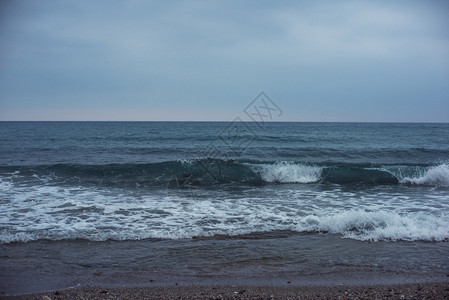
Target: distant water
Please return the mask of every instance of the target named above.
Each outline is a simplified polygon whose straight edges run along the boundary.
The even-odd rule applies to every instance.
[[[200,239],[205,244],[235,239],[273,239],[288,249],[297,242],[287,243],[285,238],[306,237],[313,240],[314,247],[310,258],[302,264],[311,268],[315,257],[334,257],[342,254],[323,252],[330,239],[348,252],[348,245],[366,245],[350,242],[360,241],[395,245],[388,255],[400,255],[411,246],[423,245],[412,251],[422,265],[414,267],[448,272],[449,261],[447,253],[449,236],[449,124],[357,123],[267,123],[262,126],[256,123],[196,122],[0,122],[0,241],[5,252],[11,245],[29,247],[29,242],[44,243],[60,241],[54,245],[87,241],[142,241],[153,246],[170,241],[184,243]],[[363,266],[362,262],[348,261],[345,266]],[[128,260],[128,265],[142,265],[142,260]],[[432,258],[426,257],[424,250],[437,253]],[[245,260],[255,255],[254,251],[247,250]],[[194,261],[201,257],[189,257]],[[157,262],[164,266],[164,260]]]

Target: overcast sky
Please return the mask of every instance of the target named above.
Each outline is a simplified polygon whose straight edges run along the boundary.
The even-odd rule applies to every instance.
[[[449,1],[54,1],[10,1],[0,0],[0,120],[232,120],[239,115],[244,120],[243,110],[262,90],[284,111],[278,121],[374,121],[449,122]]]

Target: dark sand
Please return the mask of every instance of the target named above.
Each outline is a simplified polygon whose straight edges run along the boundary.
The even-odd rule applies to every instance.
[[[303,287],[285,286],[287,287],[265,287],[219,286],[215,287],[211,286],[180,286],[119,288],[108,289],[96,288],[73,289],[17,296],[4,297],[4,299],[42,299],[46,300],[51,299],[449,299],[449,283],[424,283],[422,284],[388,285],[376,286],[325,286]]]

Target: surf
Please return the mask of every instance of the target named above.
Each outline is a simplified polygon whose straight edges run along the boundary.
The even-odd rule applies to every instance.
[[[368,185],[422,185],[444,187],[449,187],[449,165],[445,163],[437,165],[376,165],[367,163],[361,164],[353,164],[334,162],[313,163],[290,161],[250,161],[228,160],[213,158],[178,160],[155,163],[95,164],[66,164],[19,166],[0,166],[0,176],[14,182],[22,180],[31,184],[59,184],[137,187],[173,188],[182,185],[203,187],[218,186],[223,184],[246,185],[281,184],[306,184],[327,183],[343,185],[363,184]]]

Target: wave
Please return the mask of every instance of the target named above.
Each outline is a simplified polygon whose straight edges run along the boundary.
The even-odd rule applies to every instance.
[[[258,218],[235,211],[223,211],[221,219],[203,221],[210,218],[207,211],[192,213],[181,211],[170,215],[171,220],[177,219],[180,223],[165,222],[158,222],[159,226],[151,226],[155,224],[137,220],[117,222],[105,224],[100,216],[97,221],[93,217],[91,223],[87,223],[82,220],[66,224],[64,218],[57,223],[52,223],[48,230],[39,230],[37,225],[30,232],[11,232],[6,230],[0,231],[0,243],[28,242],[38,240],[72,240],[81,239],[93,241],[120,240],[164,239],[177,239],[238,237],[244,235],[259,235],[263,233],[286,231],[299,234],[336,234],[344,238],[365,241],[449,241],[449,223],[447,215],[436,215],[421,213],[400,214],[396,212],[386,211],[369,211],[353,209],[331,213],[318,212],[301,217],[289,218],[282,216],[277,219],[269,219],[261,217],[271,208],[252,207],[253,213]],[[231,215],[241,218],[240,222],[225,220]],[[208,206],[208,203],[202,203],[203,208]]]
[[[0,243],[23,242],[46,239],[50,240],[81,239],[96,241],[114,240],[175,239],[202,237],[234,236],[267,232],[286,231],[301,233],[329,233],[356,240],[449,241],[449,218],[446,189],[428,189],[416,193],[410,184],[441,185],[447,169],[447,164],[435,166],[385,166],[349,165],[326,163],[321,165],[289,162],[243,162],[216,160],[187,160],[155,164],[103,165],[60,165],[25,167],[0,167],[0,203],[2,207],[0,214]],[[403,187],[374,189],[341,188],[334,184],[326,184],[331,181],[343,184],[381,184],[393,177]],[[141,182],[159,186],[158,190],[134,189],[117,189],[100,185],[133,186]],[[239,184],[265,184],[269,187],[235,189],[234,180]],[[409,183],[407,178],[415,179],[416,183]],[[191,185],[197,185],[197,190],[190,190]],[[281,184],[285,185],[279,189],[272,186]],[[219,188],[209,190],[210,186]]]
[[[8,177],[29,182],[40,181],[44,183],[55,184],[89,185],[137,187],[158,187],[177,188],[185,186],[214,186],[222,184],[242,184],[257,185],[275,183],[290,183],[307,184],[311,183],[358,184],[393,185],[398,184],[425,185],[443,187],[449,187],[449,165],[444,163],[439,165],[395,165],[349,164],[334,162],[315,164],[296,162],[272,162],[227,160],[207,158],[203,159],[180,160],[157,163],[135,164],[110,164],[100,165],[66,164],[28,166],[0,166],[0,176]]]
[[[420,176],[416,177],[405,177],[400,180],[401,183],[411,184],[418,185],[425,185],[445,187],[449,186],[449,164],[440,164],[442,165],[435,166],[428,169],[425,173]]]
[[[260,175],[261,179],[265,182],[270,183],[312,183],[317,182],[320,180],[323,169],[322,167],[311,165],[299,164],[284,162],[279,162],[271,164],[247,164],[255,173]]]
[[[396,241],[400,240],[407,241],[414,241],[418,240],[429,241],[445,241],[449,239],[449,223],[446,216],[440,216],[418,213],[411,213],[407,215],[401,215],[395,212],[383,211],[378,211],[370,212],[358,210],[350,210],[336,214],[320,217],[312,216],[308,218],[306,228],[339,234],[346,238],[367,241]]]

